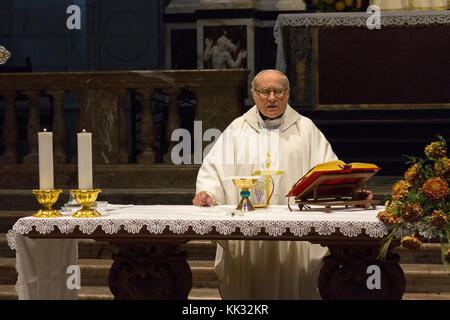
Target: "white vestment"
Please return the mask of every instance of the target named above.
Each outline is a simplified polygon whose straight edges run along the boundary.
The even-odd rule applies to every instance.
[[[261,164],[265,159],[267,152],[271,155],[271,170],[283,170],[285,174],[274,176],[275,190],[270,202],[272,204],[287,204],[286,195],[297,180],[307,173],[312,167],[320,163],[337,159],[329,143],[311,120],[299,114],[288,105],[280,128],[274,132],[261,129],[258,123],[258,111],[256,105],[242,116],[234,120],[217,140],[204,160],[197,177],[196,192],[206,191],[212,195],[215,204],[238,204],[240,198],[239,191],[228,176],[247,176],[263,168]],[[328,248],[302,241],[239,241],[219,241],[216,257],[215,267],[219,280],[219,288],[223,299],[321,299],[316,286],[323,257],[328,253]],[[255,137],[260,139],[256,145],[260,150],[255,150]],[[262,156],[255,161],[255,152]],[[242,161],[243,155],[247,158]]]

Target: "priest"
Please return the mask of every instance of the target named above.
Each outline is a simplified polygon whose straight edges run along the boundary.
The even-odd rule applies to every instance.
[[[238,190],[230,178],[234,176],[249,176],[255,171],[264,169],[261,155],[270,154],[271,170],[282,170],[285,174],[274,176],[274,192],[270,200],[270,204],[287,204],[286,195],[295,182],[317,164],[338,159],[328,141],[310,119],[297,113],[288,103],[290,91],[288,77],[276,70],[263,70],[253,78],[251,93],[256,105],[243,115],[232,122],[222,134],[205,158],[198,174],[193,204],[199,206],[221,205],[228,204],[236,205],[240,198]],[[223,299],[320,299],[317,283],[323,257],[328,253],[328,249],[317,244],[298,241],[268,241],[231,240],[218,242],[215,265],[215,269],[219,280],[219,289]]]

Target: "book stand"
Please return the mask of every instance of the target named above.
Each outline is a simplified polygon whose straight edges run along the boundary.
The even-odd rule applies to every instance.
[[[324,173],[315,180],[297,196],[295,198],[295,202],[299,205],[300,211],[308,205],[314,205],[325,206],[325,212],[331,212],[331,206],[344,206],[346,207],[356,205],[372,206],[375,210],[380,201],[378,200],[353,200],[355,194],[358,189],[374,175],[374,172],[352,172],[350,173]]]

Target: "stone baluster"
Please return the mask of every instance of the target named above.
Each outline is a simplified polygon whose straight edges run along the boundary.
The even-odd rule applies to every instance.
[[[0,156],[0,164],[14,164],[18,162],[17,146],[18,138],[18,128],[16,116],[16,109],[15,105],[16,99],[16,93],[11,91],[12,92],[3,92],[2,94],[4,97],[6,106],[5,107],[5,113],[3,127],[3,134],[4,152],[2,156]]]
[[[53,97],[53,101],[54,111],[52,129],[53,133],[54,149],[54,162],[58,164],[62,164],[66,163],[66,154],[65,150],[66,138],[66,127],[64,117],[64,98],[65,92],[62,90],[48,91],[48,93]]]
[[[177,142],[171,140],[171,136],[173,131],[181,127],[180,118],[180,112],[178,104],[178,99],[180,92],[180,88],[173,87],[168,90],[169,99],[168,110],[168,118],[166,128],[166,138],[168,142],[168,149],[167,153],[163,157],[165,163],[171,163],[171,153],[173,147]]]
[[[28,96],[30,101],[29,114],[28,118],[27,133],[27,139],[29,146],[29,152],[23,159],[23,163],[28,164],[38,164],[38,133],[41,129],[40,118],[40,113],[39,109],[40,103],[40,91],[28,91],[24,93]],[[46,131],[50,131],[48,127]]]
[[[129,162],[128,143],[128,128],[126,118],[126,113],[125,106],[126,108],[125,99],[127,95],[127,90],[121,88],[118,92],[118,103],[119,125],[119,160],[121,164],[126,164]]]
[[[137,155],[137,160],[139,164],[153,164],[155,161],[155,153],[153,149],[153,146],[155,135],[152,112],[152,97],[154,92],[154,88],[148,88],[144,89],[138,89],[137,91],[142,97],[142,120],[141,125],[140,136],[142,148],[141,154]]]

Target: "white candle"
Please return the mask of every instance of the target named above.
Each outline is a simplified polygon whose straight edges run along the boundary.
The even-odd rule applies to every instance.
[[[41,190],[52,190],[54,187],[53,159],[53,137],[52,132],[47,132],[44,128],[44,132],[39,132],[38,135],[39,166],[39,182]]]
[[[92,134],[87,132],[84,129],[83,132],[77,134],[78,158],[78,188],[81,190],[92,189],[93,185],[92,166]]]

